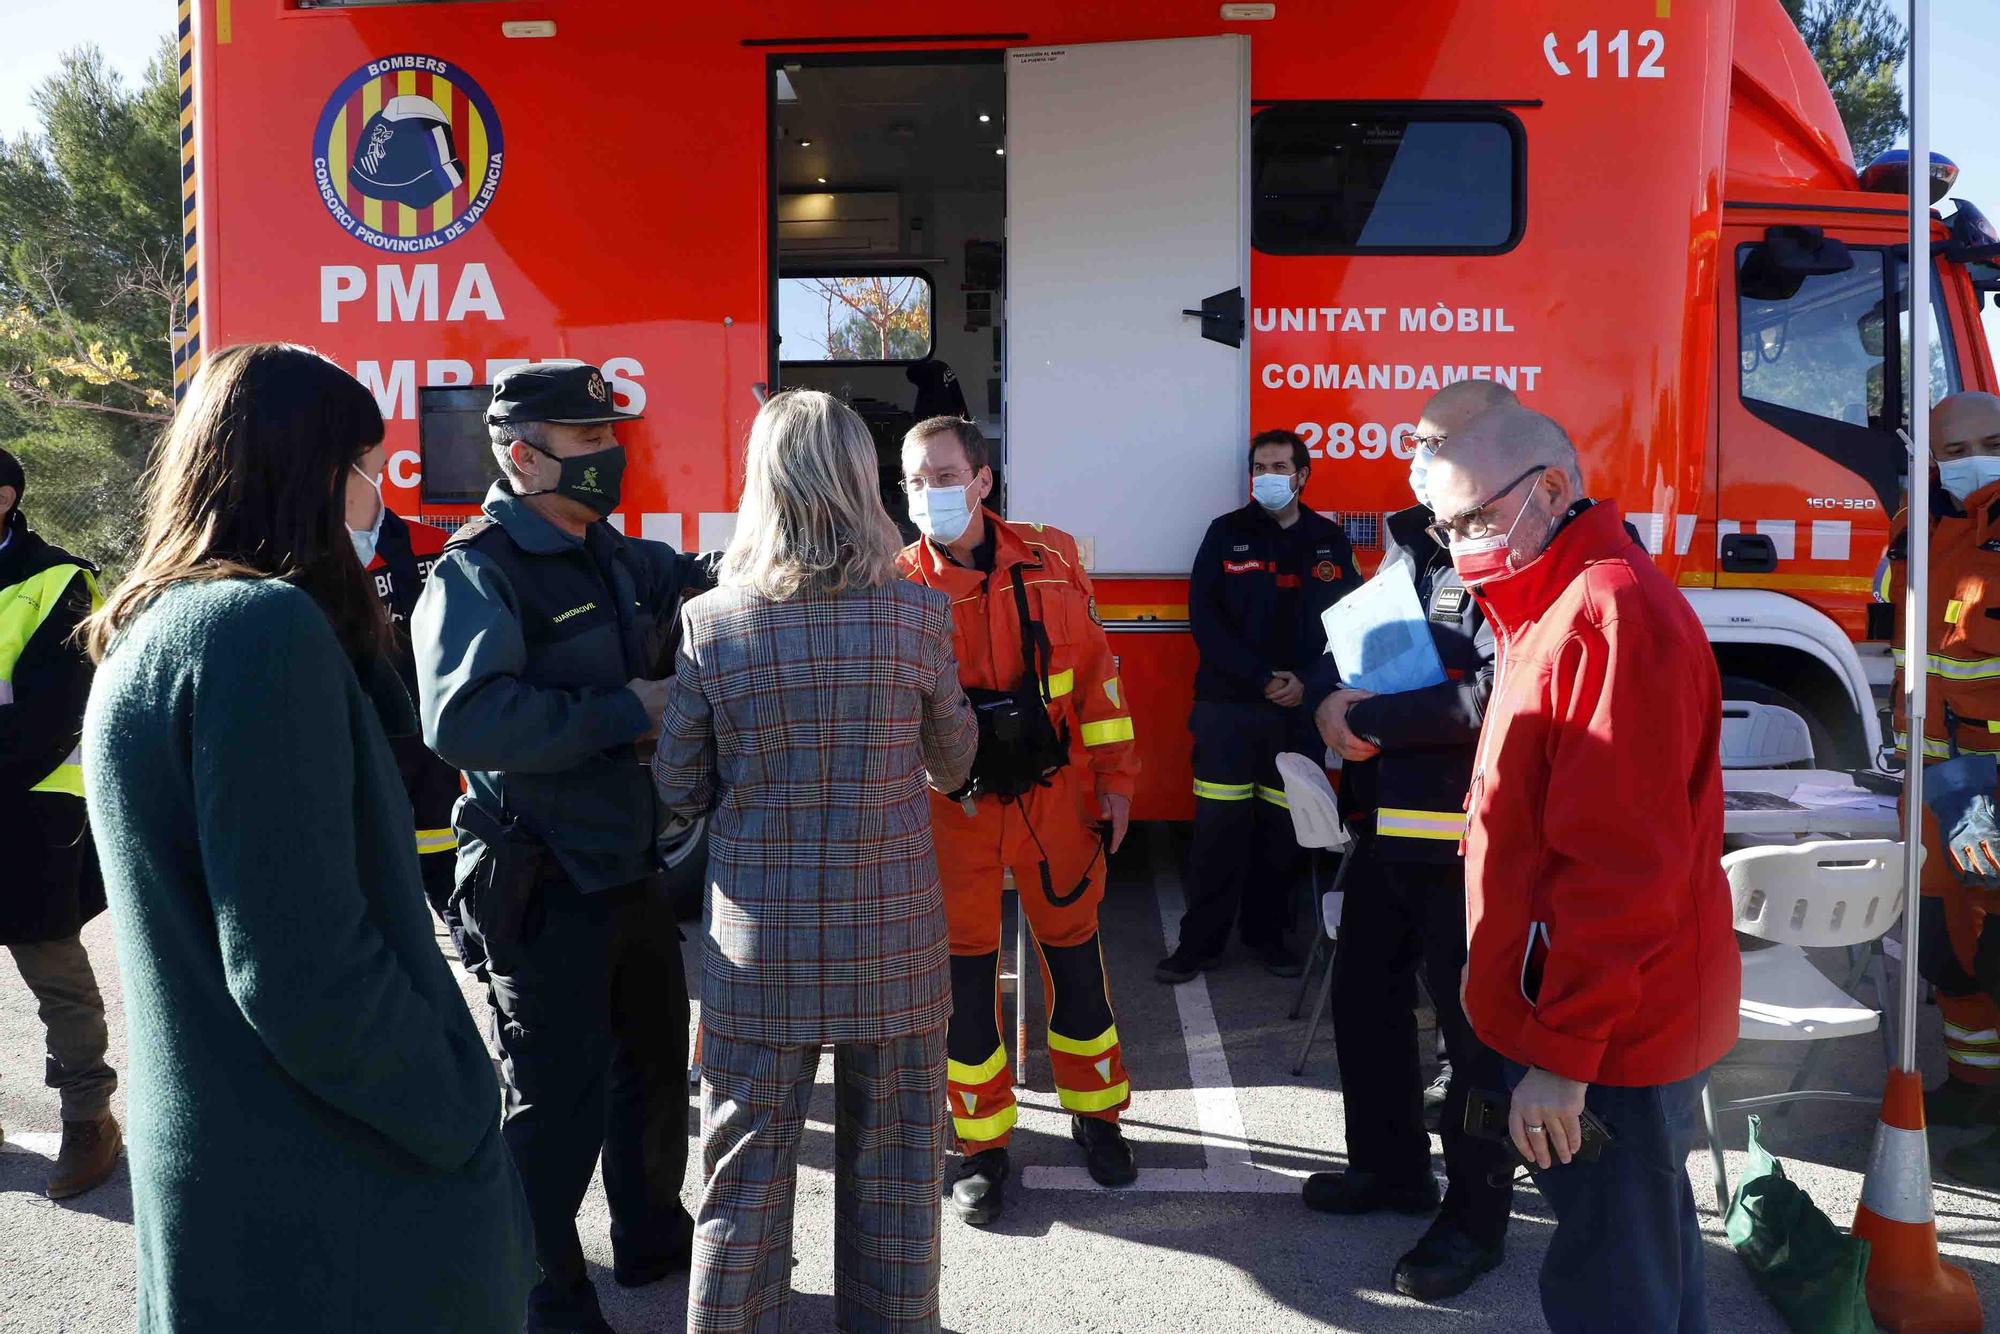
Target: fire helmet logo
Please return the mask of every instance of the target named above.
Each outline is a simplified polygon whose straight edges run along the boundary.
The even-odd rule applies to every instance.
[[[391,253],[421,253],[460,237],[484,215],[497,191],[504,159],[500,120],[485,92],[460,69],[435,57],[407,54],[372,60],[345,79],[323,107],[313,142],[315,185],[328,212],[349,236]]]

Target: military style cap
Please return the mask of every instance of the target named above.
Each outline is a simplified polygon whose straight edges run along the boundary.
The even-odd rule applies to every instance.
[[[485,417],[489,423],[545,422],[583,425],[637,420],[641,414],[621,412],[614,409],[612,393],[598,366],[563,362],[535,362],[506,369],[494,383],[492,400]]]

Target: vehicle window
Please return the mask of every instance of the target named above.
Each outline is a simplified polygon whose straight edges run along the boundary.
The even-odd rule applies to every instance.
[[[1788,300],[1762,299],[1744,292],[1739,295],[1739,357],[1742,398],[1859,426],[1881,426],[1885,361],[1883,257],[1881,251],[1851,249],[1854,267],[1840,274],[1808,276]],[[1738,250],[1739,272],[1753,247]]]
[[[1948,331],[1943,327],[1942,275],[1933,278],[1929,347],[1930,365],[1929,400],[1932,405],[1961,388],[1958,363],[1953,353]],[[1911,377],[1911,355],[1910,318],[1906,270],[1899,264],[1899,346],[1901,350],[1902,383],[1909,385]],[[1911,422],[1906,393],[1901,425],[1907,430]]]
[[[926,358],[932,350],[934,297],[930,279],[921,273],[787,275],[779,279],[778,318],[781,362],[790,364],[914,362]]]
[[[1441,253],[1498,253],[1518,243],[1524,225],[1525,145],[1520,122],[1502,109],[1441,112],[1340,103],[1269,107],[1253,121],[1253,242],[1259,250],[1278,254]]]
[[[1739,294],[1739,357],[1743,399],[1859,426],[1888,430],[1887,332],[1884,325],[1884,256],[1882,251],[1852,248],[1853,268],[1841,274],[1808,276],[1788,300],[1765,299]],[[1933,403],[1959,388],[1958,369],[1940,319],[1943,307],[1933,303],[1929,346],[1931,361],[1930,397]],[[1897,265],[1900,424],[1908,428],[1908,396],[1900,391],[1911,375],[1906,273]],[[1751,247],[1741,248],[1738,255],[1740,268]]]

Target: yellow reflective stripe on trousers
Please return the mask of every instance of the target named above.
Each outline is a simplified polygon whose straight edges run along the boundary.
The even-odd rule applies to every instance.
[[[1077,1091],[1058,1087],[1059,1102],[1066,1110],[1082,1113],[1099,1112],[1118,1107],[1129,1098],[1129,1082],[1122,1081],[1117,1084],[1103,1090]]]
[[[1260,784],[1255,786],[1255,795],[1260,799],[1279,808],[1289,810],[1289,805],[1287,797],[1282,789],[1275,789]]]
[[[1464,813],[1391,808],[1380,808],[1377,812],[1376,832],[1378,836],[1387,837],[1457,841],[1464,836],[1466,823]]]
[[[1074,669],[1051,674],[1048,680],[1048,698],[1052,700],[1068,695],[1074,691]]]
[[[1946,1045],[1977,1046],[1991,1046],[2000,1047],[2000,1031],[1992,1028],[1976,1031],[1964,1029],[1946,1021],[1943,1026],[1943,1035]]]
[[[1241,801],[1250,800],[1254,794],[1255,784],[1224,784],[1208,782],[1195,778],[1193,785],[1193,792],[1197,797],[1221,801]]]
[[[455,850],[455,834],[450,827],[439,829],[416,829],[415,834],[416,850],[419,856]]]
[[[1927,658],[1927,669],[1930,674],[1952,681],[1968,681],[2000,678],[2000,657],[1968,659],[1955,658],[1931,653]],[[1907,655],[1903,649],[1892,650],[1895,664],[1899,668],[1906,665]]]
[[[1010,1104],[999,1112],[980,1118],[952,1116],[954,1130],[960,1139],[973,1142],[993,1141],[1013,1128],[1017,1120],[1017,1105]]]
[[[1091,1058],[1099,1056],[1116,1046],[1119,1040],[1115,1023],[1095,1038],[1081,1040],[1068,1037],[1051,1030],[1047,1034],[1047,1043],[1051,1050],[1078,1057]]]
[[[997,1046],[991,1057],[978,1065],[974,1065],[948,1060],[948,1079],[950,1083],[968,1086],[982,1085],[990,1081],[1006,1068],[1007,1060],[1004,1046]]]
[[[1134,724],[1128,716],[1083,724],[1080,730],[1082,742],[1087,748],[1135,740]]]

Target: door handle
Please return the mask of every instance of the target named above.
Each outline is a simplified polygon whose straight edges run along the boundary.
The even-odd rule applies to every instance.
[[[1202,338],[1234,347],[1242,347],[1246,323],[1245,301],[1242,289],[1238,287],[1204,298],[1199,309],[1183,309],[1181,313],[1186,317],[1197,317],[1201,322]]]

